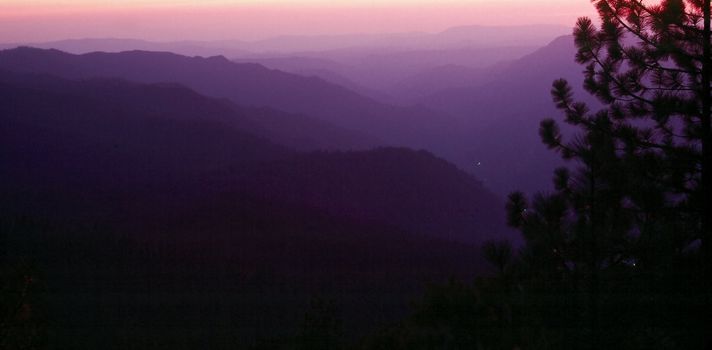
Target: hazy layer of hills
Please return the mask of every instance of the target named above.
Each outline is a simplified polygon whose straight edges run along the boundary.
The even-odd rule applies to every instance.
[[[71,55],[57,51],[21,48],[2,52],[0,59],[0,68],[26,73],[45,73],[72,79],[84,79],[94,77],[112,77],[147,83],[172,82],[182,84],[208,96],[229,99],[235,103],[246,106],[267,106],[290,112],[304,114],[345,129],[352,130],[380,139],[387,145],[400,145],[438,150],[448,147],[440,142],[458,133],[457,120],[421,107],[400,107],[386,104],[360,95],[337,85],[315,78],[311,78],[269,69],[256,64],[237,64],[218,56],[207,58],[193,58],[167,53],[135,51],[112,54],[108,53],[94,53],[82,55]]]
[[[3,90],[3,152],[9,180],[2,185],[12,192],[21,181],[32,191],[44,187],[48,190],[78,191],[89,196],[101,194],[131,198],[144,194],[161,196],[237,192],[247,192],[281,202],[312,207],[351,219],[381,222],[413,231],[421,225],[420,235],[430,232],[425,226],[438,226],[425,215],[462,215],[455,211],[438,208],[446,204],[467,213],[468,220],[442,217],[441,225],[450,222],[454,237],[462,241],[481,241],[475,232],[470,233],[474,225],[481,225],[483,234],[491,234],[504,221],[492,215],[491,203],[496,200],[477,180],[429,154],[396,149],[355,153],[310,154],[297,156],[290,150],[251,133],[260,126],[247,117],[258,118],[262,115],[242,111],[236,112],[230,103],[201,96],[181,86],[161,84],[146,85],[116,80],[93,79],[82,81],[65,80],[48,76],[4,73],[0,76]],[[404,211],[408,216],[399,221],[394,213],[400,207],[411,206],[421,202],[432,207]],[[430,183],[434,178],[441,178],[434,183],[454,188],[449,192]],[[359,205],[364,213],[354,214],[348,207]],[[393,216],[382,211],[386,198]],[[329,203],[315,203],[314,199],[330,197]],[[425,172],[433,172],[428,181],[420,175]],[[434,205],[440,195],[444,199],[440,205]],[[300,196],[289,191],[303,191]],[[128,202],[127,209],[137,208]],[[406,197],[421,196],[422,200]]]
[[[480,80],[479,84],[465,87],[453,86],[433,93],[418,100],[422,104],[460,118],[466,122],[473,135],[467,154],[483,164],[475,172],[488,186],[500,193],[519,189],[530,192],[550,189],[550,171],[561,163],[558,156],[550,151],[541,143],[538,133],[539,122],[545,118],[554,118],[561,115],[550,99],[551,84],[555,79],[566,78],[574,89],[575,98],[582,99],[595,108],[599,104],[582,89],[582,68],[574,61],[575,51],[572,36],[564,36],[556,39],[546,46],[509,64],[487,72],[486,78]]]
[[[256,340],[255,326],[274,337],[291,337],[298,329],[300,317],[313,297],[320,296],[337,299],[352,336],[399,318],[424,282],[442,280],[454,274],[464,276],[487,269],[475,244],[504,232],[502,206],[476,179],[428,153],[402,149],[300,154],[255,134],[263,110],[243,109],[227,101],[205,97],[174,83],[144,84],[115,79],[91,78],[70,80],[43,75],[2,71],[0,75],[0,151],[2,207],[4,218],[29,217],[52,223],[41,228],[31,223],[21,234],[5,240],[15,250],[31,255],[47,276],[50,314],[63,322],[53,325],[52,343],[74,348],[149,346],[144,340],[175,348],[191,348],[207,339],[215,348],[250,346]]]
[[[466,67],[470,69],[482,69],[501,62],[513,60],[536,50],[537,46],[477,47],[460,47],[440,49],[414,49],[370,48],[366,49],[358,48],[335,50],[289,56],[277,55],[254,55],[246,57],[239,57],[233,60],[240,62],[256,62],[272,68],[298,74],[316,76],[328,81],[341,84],[348,80],[350,86],[354,86],[360,91],[378,97],[377,92],[399,103],[408,103],[401,96],[407,89],[401,89],[399,85],[424,72],[454,65]]]
[[[540,119],[556,115],[549,96],[550,82],[563,76],[579,87],[580,68],[573,61],[572,37],[554,38],[562,28],[515,28],[493,32],[489,28],[465,27],[440,33],[379,36],[280,38],[257,43],[154,43],[126,40],[81,40],[36,45],[72,51],[23,47],[0,51],[0,206],[7,217],[30,217],[49,224],[26,223],[29,234],[11,242],[35,255],[49,276],[53,313],[66,321],[54,339],[69,348],[95,347],[109,339],[115,348],[156,341],[170,348],[196,348],[203,339],[211,339],[213,348],[232,348],[236,339],[249,340],[248,348],[267,332],[276,338],[293,336],[311,297],[320,296],[337,299],[352,336],[399,318],[425,282],[486,272],[478,246],[487,239],[518,239],[504,224],[503,196],[512,190],[545,191],[557,158],[540,144],[536,128]],[[75,296],[78,287],[86,296]]]
[[[70,53],[81,54],[97,51],[116,52],[137,50],[171,52],[183,55],[206,57],[220,55],[241,62],[251,62],[263,64],[267,67],[308,76],[312,75],[348,88],[366,96],[385,98],[392,93],[396,96],[390,102],[403,102],[399,92],[409,90],[400,88],[411,76],[418,75],[424,71],[451,65],[464,66],[470,68],[486,68],[503,61],[511,61],[535,50],[558,36],[570,33],[569,27],[555,25],[491,26],[472,26],[453,27],[438,33],[393,33],[308,36],[290,35],[254,41],[225,40],[219,41],[198,41],[154,42],[132,39],[77,39],[38,43],[21,43],[0,45],[0,49],[25,45],[40,48],[53,48]]]
[[[99,39],[72,39],[42,43],[30,42],[5,44],[0,47],[12,47],[26,45],[41,48],[52,48],[78,54],[96,51],[115,52],[134,50],[168,51],[180,54],[211,56],[216,55],[235,56],[249,54],[311,52],[320,52],[332,50],[363,48],[383,48],[391,50],[438,49],[473,47],[485,48],[492,47],[536,46],[545,44],[553,38],[571,32],[569,27],[556,25],[489,26],[471,25],[450,28],[438,33],[415,32],[401,33],[351,34],[337,35],[286,35],[254,41],[236,40],[202,41],[153,42],[144,40],[111,38]]]
[[[21,50],[4,52],[0,65],[10,70],[15,63],[19,70],[50,73],[70,78],[98,76],[115,77],[144,82],[170,81],[180,83],[209,96],[227,98],[240,105],[282,110],[290,114],[300,114],[306,121],[290,125],[307,125],[309,121],[319,122],[323,130],[334,130],[295,137],[290,146],[305,149],[328,147],[332,149],[363,149],[371,146],[388,145],[424,148],[455,163],[463,169],[475,173],[490,189],[503,196],[516,188],[531,192],[549,187],[548,170],[555,166],[556,158],[539,143],[537,129],[538,120],[558,114],[550,102],[549,91],[551,81],[561,77],[568,78],[575,87],[580,86],[580,68],[573,61],[574,50],[570,38],[563,37],[535,52],[512,61],[497,64],[488,69],[448,66],[424,70],[404,80],[393,89],[380,91],[354,83],[347,77],[336,74],[332,81],[342,81],[348,88],[317,78],[267,69],[258,65],[232,63],[222,58],[190,58],[166,53],[128,52],[117,54],[99,53],[77,56],[57,52],[24,50],[29,57],[24,57]],[[325,60],[296,60],[295,67],[306,63],[313,71],[323,64],[323,72],[333,72],[333,61]],[[294,117],[273,118],[272,126],[285,125]],[[352,136],[326,138],[337,133],[336,129]],[[421,105],[413,107],[399,107],[395,105],[404,103]],[[274,131],[289,134],[292,127]],[[317,130],[316,125],[301,130]],[[310,140],[301,146],[299,140]],[[279,58],[283,62],[289,62],[288,58]],[[393,91],[402,91],[397,97]],[[503,144],[502,139],[511,140]]]

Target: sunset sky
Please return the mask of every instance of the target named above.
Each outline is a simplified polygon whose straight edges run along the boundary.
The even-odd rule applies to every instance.
[[[572,26],[578,16],[593,16],[593,7],[589,0],[381,0],[135,0],[0,0],[0,42],[31,42],[75,38],[100,37],[133,38],[164,41],[185,40],[257,39],[284,34],[328,34],[417,31],[435,32],[457,25],[563,24]]]

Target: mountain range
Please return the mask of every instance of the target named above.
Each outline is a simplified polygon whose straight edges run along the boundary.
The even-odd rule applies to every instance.
[[[398,319],[426,283],[490,273],[479,247],[486,241],[508,239],[519,245],[520,237],[505,225],[504,196],[512,191],[538,192],[548,190],[553,169],[563,163],[538,140],[538,120],[559,115],[549,96],[553,79],[568,78],[577,96],[596,107],[598,102],[582,93],[581,67],[574,62],[575,49],[571,35],[544,42],[560,34],[561,27],[492,29],[484,27],[461,27],[436,34],[413,33],[378,36],[285,37],[255,42],[201,42],[155,43],[133,40],[73,40],[0,50],[0,229],[19,227],[24,234],[0,238],[37,257],[47,276],[52,311],[66,321],[55,336],[66,348],[109,346],[117,349],[154,341],[168,348],[195,347],[207,338],[212,348],[230,348],[236,338],[258,344],[266,332],[277,338],[294,335],[311,298],[336,299],[352,338]]]
[[[427,152],[396,148],[355,151],[300,152],[256,134],[263,131],[277,142],[281,137],[264,131],[262,118],[269,110],[237,107],[232,101],[207,97],[176,83],[142,83],[83,75],[78,79],[66,79],[44,74],[2,70],[0,74],[0,205],[3,223],[14,218],[35,218],[44,224],[10,223],[24,233],[1,238],[17,251],[30,255],[47,276],[51,314],[65,320],[54,329],[53,342],[69,348],[103,346],[116,349],[143,344],[147,339],[178,348],[207,339],[218,348],[230,345],[235,337],[250,342],[255,340],[254,325],[276,337],[296,333],[299,316],[315,295],[332,296],[340,303],[351,337],[403,316],[422,283],[489,271],[477,248],[485,239],[517,238],[504,227],[503,205],[477,179]],[[215,307],[224,312],[205,313]]]
[[[44,50],[28,48],[0,51],[0,69],[29,73],[44,73],[71,79],[83,79],[95,77],[119,78],[144,83],[172,82],[181,84],[207,96],[230,99],[234,103],[244,106],[268,107],[309,116],[341,128],[358,132],[383,141],[378,145],[394,145],[429,149],[439,155],[455,160],[457,151],[453,144],[461,141],[464,136],[459,134],[460,127],[457,120],[444,114],[419,107],[402,107],[386,104],[360,95],[342,87],[317,78],[300,76],[266,68],[256,64],[237,64],[219,56],[207,58],[196,57],[192,58],[169,53],[136,51],[117,53],[95,53],[80,55],[73,55],[54,50]]]
[[[149,83],[170,81],[180,83],[209,96],[228,99],[241,106],[257,106],[271,110],[272,126],[320,124],[300,129],[330,131],[295,136],[288,146],[306,150],[322,147],[329,149],[364,149],[375,146],[403,146],[426,149],[477,175],[488,188],[501,195],[519,189],[532,193],[549,188],[549,171],[560,164],[556,156],[542,146],[537,136],[538,120],[558,115],[549,98],[550,83],[557,78],[565,78],[571,81],[577,95],[595,104],[581,89],[581,68],[572,60],[575,53],[571,37],[561,37],[535,52],[510,62],[502,62],[488,69],[478,69],[461,66],[449,66],[423,70],[390,90],[374,91],[354,83],[350,86],[353,90],[319,78],[267,69],[260,65],[231,62],[221,57],[191,58],[172,54],[136,51],[113,54],[105,53],[70,55],[56,51],[17,49],[0,53],[0,68],[29,72],[42,72],[75,79],[95,76],[114,77]],[[326,59],[303,59],[292,62],[292,68],[306,64],[313,70],[332,71],[338,64]],[[299,128],[285,128],[274,131],[284,136]],[[421,107],[397,107],[399,103],[417,104]],[[298,115],[306,122],[289,123]],[[289,58],[280,58],[281,65],[290,65]],[[336,75],[347,86],[350,79]],[[349,137],[335,136],[326,141],[326,135],[350,135]],[[502,145],[501,138],[513,141]]]
[[[502,220],[494,219],[488,204],[496,200],[479,182],[453,166],[428,154],[402,150],[341,153],[299,155],[293,151],[254,134],[261,116],[242,110],[236,111],[231,103],[202,96],[186,88],[172,84],[142,84],[113,79],[66,80],[45,75],[3,73],[0,80],[3,85],[3,155],[7,179],[2,185],[10,192],[23,187],[50,195],[57,190],[79,192],[81,196],[56,196],[60,198],[84,198],[88,204],[95,199],[83,196],[107,196],[116,200],[113,204],[126,203],[125,210],[136,209],[130,198],[147,194],[163,200],[178,188],[176,195],[198,194],[202,197],[229,192],[247,192],[260,197],[318,209],[351,219],[373,220],[413,231],[420,225],[424,234],[438,222],[452,224],[454,238],[464,241],[482,241],[472,230],[471,221],[490,231],[502,226]],[[395,209],[413,204],[405,192],[431,199],[431,207],[413,208],[401,219],[383,212],[384,199],[399,201],[388,204]],[[442,186],[454,186],[452,191],[447,192],[411,174],[438,169],[431,177]],[[443,205],[461,208],[468,220],[446,216],[461,214],[432,205],[437,197],[443,197]],[[353,217],[354,205],[359,205],[361,213]],[[437,219],[425,219],[426,215],[447,215]],[[326,199],[327,203],[317,204],[316,198]],[[326,188],[310,188],[318,183]],[[149,197],[139,202],[150,203]],[[113,213],[121,208],[112,206]],[[477,215],[481,220],[470,220]],[[300,190],[299,195],[289,193]]]
[[[479,25],[467,25],[452,27],[436,33],[419,32],[327,35],[285,35],[252,41],[242,40],[193,41],[156,42],[137,39],[113,38],[99,38],[71,39],[48,42],[33,42],[9,43],[0,46],[6,48],[21,46],[28,46],[57,49],[71,53],[80,54],[96,51],[117,52],[133,50],[166,51],[187,55],[198,55],[205,56],[224,55],[229,57],[247,54],[310,52],[316,52],[343,49],[366,48],[384,48],[393,50],[440,49],[467,47],[537,46],[544,45],[554,37],[571,32],[569,27],[558,25],[541,24],[536,25],[483,26]]]

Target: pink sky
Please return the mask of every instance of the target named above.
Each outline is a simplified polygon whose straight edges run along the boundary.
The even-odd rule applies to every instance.
[[[417,31],[435,32],[457,25],[559,24],[573,26],[577,17],[594,14],[590,0],[387,0],[197,0],[0,0],[0,42],[32,42],[74,38],[101,37],[134,38],[164,41],[183,40],[255,39],[284,34],[327,34]]]

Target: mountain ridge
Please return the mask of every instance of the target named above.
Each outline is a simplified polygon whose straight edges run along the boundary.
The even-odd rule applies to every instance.
[[[207,96],[229,99],[241,106],[267,107],[317,118],[341,128],[356,131],[384,142],[378,146],[403,146],[428,149],[461,165],[466,163],[457,147],[466,137],[461,131],[460,122],[448,115],[421,107],[399,107],[379,102],[315,77],[304,77],[266,68],[256,64],[239,64],[219,59],[194,58],[168,53],[157,53],[141,51],[118,53],[94,53],[82,55],[63,54],[59,51],[24,48],[20,49],[0,51],[0,69],[29,73],[47,73],[70,79],[84,79],[94,77],[115,77],[143,83],[177,82]]]

